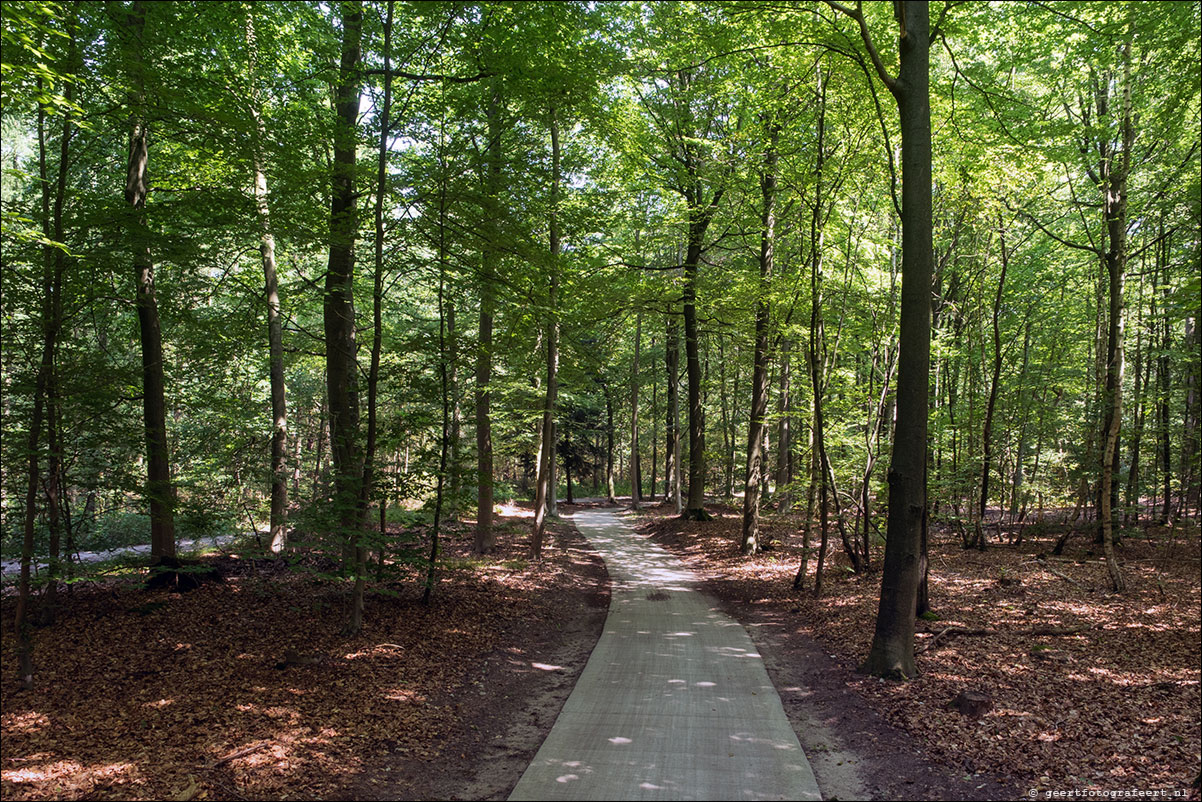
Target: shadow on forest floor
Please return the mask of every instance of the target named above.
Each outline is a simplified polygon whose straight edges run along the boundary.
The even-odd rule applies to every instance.
[[[486,656],[504,648],[507,662],[537,673],[520,631],[556,620],[581,578],[571,564],[587,562],[590,556],[561,537],[549,538],[542,562],[527,559],[529,523],[520,509],[508,509],[497,519],[498,549],[484,558],[471,556],[471,522],[444,529],[440,579],[430,606],[421,605],[422,568],[400,565],[389,581],[370,585],[363,633],[350,639],[338,635],[347,618],[348,583],[325,574],[334,563],[308,560],[317,570],[228,557],[207,558],[222,568],[226,579],[184,594],[143,590],[138,579],[79,584],[60,592],[58,623],[35,631],[35,689],[22,693],[15,678],[11,625],[14,598],[3,599],[3,716],[2,795],[4,799],[291,798],[340,797],[360,772],[371,772],[398,754],[435,767],[457,746],[448,736],[461,729],[475,729],[459,720],[463,694],[476,694],[474,666]],[[553,532],[572,532],[570,523],[554,522]]]
[[[923,741],[932,755],[967,772],[988,771],[1005,775],[1020,787],[1045,790],[1143,788],[1192,793],[1202,753],[1199,728],[1202,649],[1199,563],[1200,539],[1196,526],[1129,530],[1118,553],[1130,588],[1122,595],[1110,593],[1100,551],[1085,532],[1069,540],[1062,558],[1050,554],[1063,525],[1029,526],[1019,547],[998,542],[992,525],[987,551],[964,550],[955,531],[934,530],[930,552],[931,620],[918,621],[919,678],[905,683],[888,683],[852,673],[869,651],[879,591],[880,573],[852,574],[833,524],[823,597],[791,590],[801,553],[801,515],[766,515],[763,542],[775,542],[773,549],[748,559],[739,554],[741,510],[714,503],[715,521],[683,522],[665,505],[646,510],[642,530],[675,550],[708,578],[708,588],[733,605],[755,605],[757,615],[817,639],[847,672],[847,682],[895,724]],[[964,689],[988,694],[993,708],[976,721],[961,715],[948,705]],[[879,568],[883,549],[873,552],[874,567]],[[811,557],[807,587],[812,588],[814,561]],[[1071,634],[1037,635],[1051,629]]]

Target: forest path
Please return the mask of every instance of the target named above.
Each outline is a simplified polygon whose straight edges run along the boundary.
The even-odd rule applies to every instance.
[[[757,651],[743,626],[718,610],[718,603],[702,592],[699,578],[667,551],[639,536],[611,510],[582,510],[573,516],[578,529],[604,558],[612,581],[612,596],[604,631],[551,731],[509,798],[513,800],[709,800],[821,799],[816,780]]]

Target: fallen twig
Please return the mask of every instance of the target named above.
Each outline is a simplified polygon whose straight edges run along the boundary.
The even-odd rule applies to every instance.
[[[273,743],[272,741],[265,741],[258,744],[243,748],[227,755],[219,759],[205,768],[209,769],[216,768],[231,761],[258,751]]]
[[[1063,573],[1043,563],[1042,569],[1085,591],[1090,590],[1086,586],[1075,580]]]
[[[999,634],[999,630],[987,628],[973,628],[957,626],[949,626],[940,631],[927,643],[915,650],[915,655],[924,652],[932,648],[944,637],[959,636],[985,636]],[[1072,627],[1036,627],[1018,630],[1006,630],[1006,634],[1016,634],[1034,637],[1045,636],[1068,636],[1082,633],[1100,627],[1096,625],[1084,625]]]

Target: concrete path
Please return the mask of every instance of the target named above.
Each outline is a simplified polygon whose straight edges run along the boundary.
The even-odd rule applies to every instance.
[[[124,555],[149,555],[151,547],[148,543],[134,546],[120,547],[104,551],[85,551],[74,555],[76,563],[89,563],[107,560]],[[177,554],[183,555],[188,552],[205,548],[218,548],[234,541],[239,535],[220,535],[190,540],[179,540],[176,544]],[[0,575],[6,576],[20,574],[20,559],[7,559],[0,561]],[[34,573],[49,566],[44,560],[33,564],[32,569]]]
[[[697,577],[666,551],[637,535],[611,510],[586,510],[573,516],[578,529],[604,557],[614,587],[604,632],[551,731],[509,798],[515,800],[821,800],[814,776],[753,643],[742,626],[717,610],[717,604],[701,592]]]

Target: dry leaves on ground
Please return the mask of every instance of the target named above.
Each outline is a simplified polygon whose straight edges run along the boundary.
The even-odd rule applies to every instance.
[[[777,605],[801,630],[819,640],[848,672],[848,683],[875,704],[890,721],[921,739],[935,756],[967,772],[991,771],[1037,791],[1151,789],[1197,794],[1195,783],[1202,757],[1200,730],[1200,606],[1199,539],[1196,531],[1152,529],[1125,540],[1120,553],[1130,590],[1121,596],[1107,592],[1105,568],[1087,536],[1071,539],[1063,559],[1049,555],[1057,530],[1033,538],[1030,528],[1018,548],[993,542],[985,552],[963,550],[955,536],[935,537],[931,549],[930,592],[936,620],[918,621],[919,678],[905,683],[884,682],[852,672],[869,651],[879,591],[879,573],[851,574],[833,536],[823,598],[791,590],[800,557],[799,518],[768,517],[766,542],[777,541],[776,548],[749,559],[738,553],[740,515],[736,510],[715,504],[713,522],[687,522],[670,515],[666,506],[649,510],[642,530],[676,549],[726,597],[748,604]],[[978,719],[965,718],[948,704],[964,690],[982,691],[992,699],[992,710]],[[1030,635],[1051,629],[1073,634]],[[961,630],[988,631],[966,636]]]
[[[504,516],[498,520],[498,551],[487,558],[470,557],[471,528],[464,525],[444,533],[444,567],[430,607],[421,605],[419,572],[414,568],[367,601],[364,632],[350,639],[338,636],[346,620],[347,586],[312,572],[248,573],[247,561],[221,560],[227,579],[184,594],[144,591],[136,584],[78,585],[64,600],[58,623],[36,631],[36,688],[20,693],[13,671],[5,670],[0,686],[3,702],[2,790],[4,799],[112,799],[286,799],[331,797],[394,752],[434,763],[449,748],[463,694],[488,693],[472,669],[482,656],[501,646],[521,650],[504,639],[517,620],[554,620],[556,585],[572,581],[555,541],[548,543],[542,563],[527,561],[528,521]],[[12,597],[4,598],[4,666],[13,666]]]

